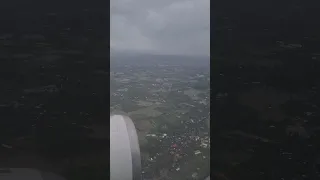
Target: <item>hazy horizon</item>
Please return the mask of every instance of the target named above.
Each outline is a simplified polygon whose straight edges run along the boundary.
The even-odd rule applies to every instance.
[[[203,55],[191,54],[193,55],[187,54],[164,54],[153,52],[143,52],[125,51],[118,51],[110,50],[110,56],[113,57],[119,57],[119,56],[123,57],[142,56],[161,56],[180,57],[198,58],[210,58],[210,55]]]

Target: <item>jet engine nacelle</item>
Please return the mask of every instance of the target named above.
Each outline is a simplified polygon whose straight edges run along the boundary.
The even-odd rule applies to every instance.
[[[135,127],[132,121],[128,116],[122,115],[111,115],[110,118],[110,180],[141,180],[141,163],[139,143],[138,138]]]

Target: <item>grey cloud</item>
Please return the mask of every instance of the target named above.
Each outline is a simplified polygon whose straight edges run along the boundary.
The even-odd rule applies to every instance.
[[[111,0],[111,48],[118,51],[130,52],[141,52],[163,54],[203,55],[209,55],[210,33],[210,0]]]

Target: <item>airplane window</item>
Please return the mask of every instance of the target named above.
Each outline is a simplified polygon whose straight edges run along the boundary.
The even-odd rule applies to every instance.
[[[210,39],[209,24],[209,0],[189,1],[173,1],[139,0],[135,1],[117,0],[111,0],[111,24],[110,43],[111,47],[110,100],[110,112],[121,111],[125,113],[132,119],[138,135],[141,157],[141,171],[142,179],[173,179],[177,180],[194,179],[206,179],[210,174],[210,83],[210,76],[209,43]]]

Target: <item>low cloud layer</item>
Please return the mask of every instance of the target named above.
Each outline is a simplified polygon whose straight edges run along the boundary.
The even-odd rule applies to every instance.
[[[111,0],[111,49],[118,52],[131,52],[146,53],[167,54],[190,55],[209,55],[210,43],[210,0]]]

